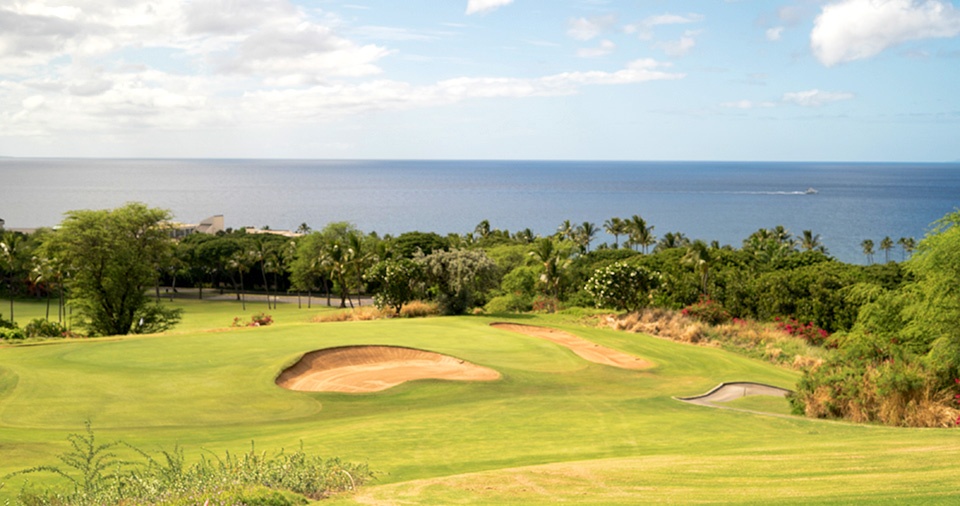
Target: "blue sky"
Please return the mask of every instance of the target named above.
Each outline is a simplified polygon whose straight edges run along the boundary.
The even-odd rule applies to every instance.
[[[0,155],[16,156],[697,160],[958,161],[960,155],[960,5],[947,0],[629,0],[299,0],[7,0],[0,8]]]

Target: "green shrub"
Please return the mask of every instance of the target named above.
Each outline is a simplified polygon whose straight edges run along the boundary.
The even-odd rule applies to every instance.
[[[27,338],[23,330],[18,328],[8,328],[0,327],[0,340],[21,340]]]
[[[493,314],[515,312],[523,312],[532,309],[532,301],[528,298],[511,293],[495,297],[488,302],[484,307],[485,312]]]
[[[66,337],[68,333],[66,327],[57,322],[53,322],[42,318],[38,318],[33,320],[23,328],[26,337]]]
[[[11,320],[8,320],[3,317],[2,313],[0,313],[0,329],[13,329],[17,328],[17,327],[16,323]]]

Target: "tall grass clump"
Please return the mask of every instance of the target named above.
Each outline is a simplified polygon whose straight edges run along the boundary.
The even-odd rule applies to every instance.
[[[180,446],[155,456],[120,441],[99,444],[88,422],[85,434],[73,434],[68,437],[72,450],[58,456],[63,467],[44,465],[16,472],[6,477],[42,472],[49,472],[60,476],[67,483],[65,488],[36,490],[25,484],[17,498],[19,504],[27,506],[173,505],[250,505],[290,506],[302,504],[341,492],[354,490],[371,479],[372,474],[366,465],[344,462],[337,458],[326,459],[306,453],[301,446],[297,451],[272,454],[256,451],[254,445],[246,453],[204,456],[196,463],[188,464]],[[125,450],[132,459],[120,459],[119,454]]]

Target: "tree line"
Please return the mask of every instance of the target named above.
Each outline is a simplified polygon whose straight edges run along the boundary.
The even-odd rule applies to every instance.
[[[679,310],[709,303],[724,317],[768,321],[787,317],[831,335],[821,343],[836,350],[822,367],[807,371],[794,399],[795,408],[815,416],[837,416],[904,424],[921,403],[943,406],[946,391],[960,375],[960,300],[955,293],[960,285],[960,210],[945,217],[924,241],[901,240],[906,261],[855,265],[836,261],[811,230],[796,236],[781,226],[756,230],[737,247],[688,238],[677,231],[654,237],[654,227],[637,215],[628,219],[612,218],[603,224],[616,242],[591,248],[598,228],[587,221],[579,225],[564,220],[555,234],[541,238],[527,229],[514,233],[494,228],[484,219],[471,233],[442,235],[417,230],[393,236],[361,231],[349,223],[330,223],[317,232],[302,224],[300,238],[235,231],[213,235],[194,234],[177,241],[170,238],[168,212],[133,203],[117,209],[69,212],[60,227],[25,235],[5,231],[0,238],[0,268],[12,321],[17,297],[45,297],[48,303],[47,319],[65,320],[67,303],[88,336],[162,331],[178,322],[180,312],[160,302],[162,285],[171,291],[192,286],[202,299],[205,290],[230,291],[246,306],[245,294],[255,290],[268,305],[276,304],[279,293],[324,298],[328,305],[353,306],[372,296],[375,304],[399,313],[404,304],[417,298],[436,301],[444,314],[461,314],[479,306],[489,313],[555,310],[562,307],[599,307],[634,312],[648,306]],[[897,408],[864,399],[901,399]],[[0,333],[10,323],[0,317]]]

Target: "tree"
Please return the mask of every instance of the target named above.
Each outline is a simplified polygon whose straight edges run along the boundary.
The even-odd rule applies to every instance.
[[[615,237],[615,248],[619,250],[619,236],[627,233],[626,223],[620,217],[614,217],[604,222],[604,230]]]
[[[873,240],[869,239],[866,239],[861,242],[862,249],[867,259],[868,263],[873,264],[874,244]]]
[[[596,235],[598,231],[594,223],[585,221],[580,226],[576,227],[575,234],[576,243],[579,245],[583,253],[589,252],[590,244]]]
[[[381,310],[386,307],[392,307],[395,311],[395,315],[399,316],[403,305],[414,299],[417,289],[417,284],[421,282],[423,274],[421,265],[409,258],[401,258],[381,261],[368,268],[363,278],[377,286],[374,297],[374,304]]]
[[[22,260],[24,245],[24,237],[21,233],[4,231],[0,237],[0,271],[5,273],[8,286],[8,292],[10,308],[10,322],[15,320],[14,308],[15,282],[22,273],[23,264]]]
[[[683,264],[692,266],[699,279],[700,288],[703,295],[708,295],[708,285],[710,269],[713,263],[713,259],[709,249],[704,241],[697,239],[687,249],[686,253],[681,260]]]
[[[818,251],[826,253],[826,249],[821,242],[819,234],[815,234],[810,230],[803,230],[801,239],[800,240],[800,245],[803,250],[808,251]]]
[[[666,232],[663,236],[654,249],[655,253],[671,249],[684,248],[690,244],[690,240],[681,232]]]
[[[168,211],[149,208],[139,203],[132,203],[113,210],[86,210],[69,212],[58,230],[48,236],[43,245],[58,252],[66,270],[71,274],[67,281],[71,301],[77,308],[83,326],[93,335],[115,335],[164,331],[179,322],[181,311],[150,303],[146,290],[153,285],[159,273],[155,266],[166,264],[173,246],[165,225],[171,216]]]
[[[889,257],[890,250],[894,247],[894,242],[889,236],[885,236],[881,241],[878,248],[884,251],[885,259],[885,263],[889,263],[890,260]]]
[[[497,265],[481,250],[454,249],[450,251],[437,251],[427,256],[419,255],[414,260],[422,266],[426,279],[440,304],[442,311],[446,314],[461,314],[474,305],[477,300],[481,298],[483,292],[496,286]]]
[[[914,238],[910,237],[902,237],[896,242],[901,246],[902,250],[902,260],[906,260],[907,256],[912,256],[913,251],[916,249],[916,242]]]
[[[562,293],[562,285],[563,273],[570,263],[569,257],[570,253],[569,249],[559,246],[553,239],[547,238],[541,238],[534,242],[532,249],[528,254],[540,262],[543,267],[543,271],[541,275],[541,281],[544,283],[546,294],[559,299]]]
[[[656,243],[656,238],[652,233],[654,226],[648,226],[645,220],[640,215],[633,215],[627,223],[627,228],[630,244],[637,247],[638,252],[641,248],[644,253],[647,253],[650,246]]]

